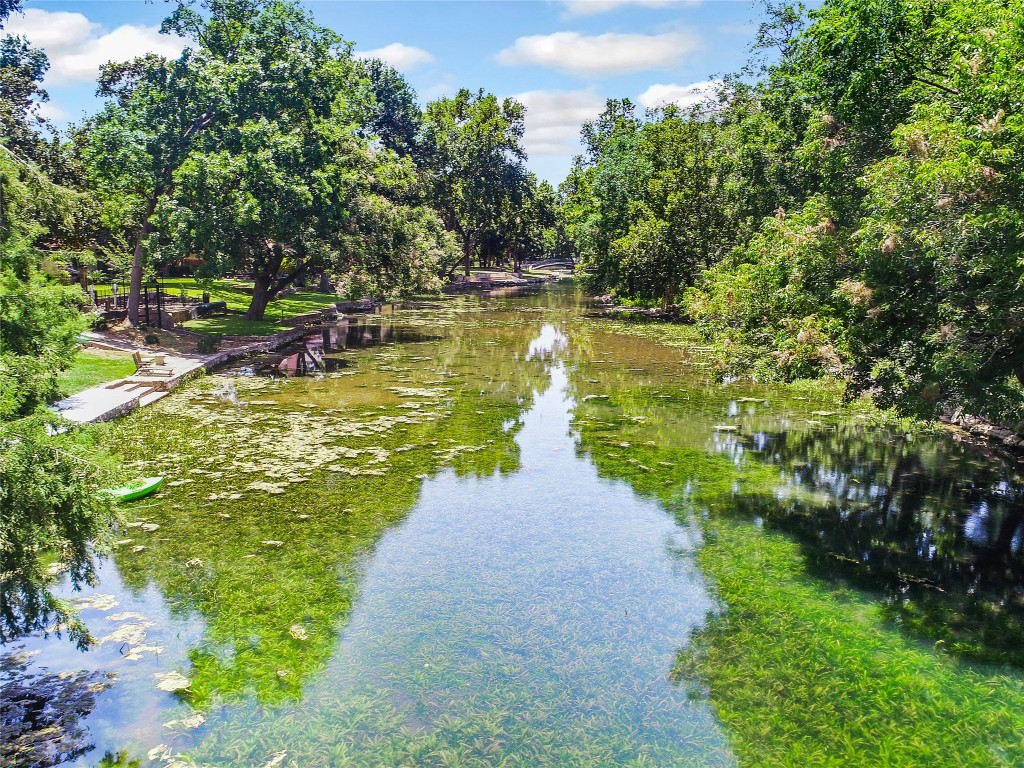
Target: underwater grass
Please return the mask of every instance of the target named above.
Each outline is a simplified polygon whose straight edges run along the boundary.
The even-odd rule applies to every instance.
[[[981,499],[1008,474],[981,457],[940,449],[817,382],[780,387],[721,382],[716,372],[649,323],[650,339],[617,331],[615,325],[578,319],[571,295],[556,293],[512,300],[463,297],[421,304],[400,314],[403,324],[445,337],[434,342],[347,352],[348,368],[318,379],[273,381],[214,374],[103,430],[138,474],[165,474],[169,481],[159,495],[137,507],[115,559],[122,578],[139,597],[150,594],[195,633],[185,641],[189,654],[158,669],[186,675],[189,687],[153,700],[151,668],[117,683],[158,718],[179,723],[200,712],[206,719],[193,729],[170,728],[154,762],[160,766],[596,765],[671,766],[1024,765],[1024,685],[1019,671],[967,663],[964,649],[934,642],[947,615],[925,616],[911,600],[898,626],[885,589],[849,586],[876,563],[827,567],[843,550],[845,525],[897,484],[893,468],[909,455],[920,460],[900,483],[935,482],[916,497],[895,494],[886,514],[909,508],[910,533],[886,527],[851,529],[850,548],[867,539],[898,575],[914,564],[914,547],[947,547],[964,520],[956,505],[965,492]],[[506,566],[547,542],[510,543],[508,525],[493,525],[494,536],[471,548],[466,537],[483,504],[468,507],[434,538],[458,556],[438,562],[411,546],[407,574],[444,577],[420,592],[395,578],[388,544],[422,518],[408,513],[440,484],[450,484],[440,508],[475,498],[487,484],[530,472],[518,442],[527,409],[549,385],[550,362],[523,359],[543,321],[560,325],[571,340],[561,355],[575,402],[565,450],[600,481],[579,494],[565,476],[566,515],[618,490],[649,500],[657,531],[639,548],[618,547],[600,571],[572,574],[584,550],[642,522],[633,497],[601,526],[589,526],[551,560],[567,569],[546,583],[539,566],[509,595]],[[686,607],[696,618],[677,626],[649,681],[630,672],[655,657],[646,633]],[[643,568],[666,557],[687,588],[666,592],[673,579]],[[108,738],[142,757],[155,741]],[[497,501],[531,510],[523,488]],[[487,567],[457,567],[478,554],[494,555]],[[618,584],[631,602],[611,617]],[[718,606],[695,633],[711,603],[704,586],[713,587]]]
[[[707,542],[698,554],[698,563],[714,583],[726,610],[693,638],[691,648],[680,656],[678,671],[697,676],[707,687],[711,704],[731,734],[733,746],[743,766],[918,766],[922,765],[1011,766],[1024,763],[1024,685],[1019,676],[1004,669],[967,665],[903,635],[885,621],[879,604],[857,591],[830,585],[807,575],[798,545],[781,535],[763,531],[748,523],[717,517],[704,525]]]
[[[931,433],[940,427],[934,423],[900,416],[893,411],[876,407],[866,394],[851,399],[846,395],[847,382],[838,377],[825,375],[812,379],[800,379],[788,382],[775,381],[761,382],[761,389],[788,398],[805,398],[831,410],[840,411],[848,416],[856,415],[869,425],[890,427],[904,432]],[[590,327],[599,327],[602,331],[645,340],[661,346],[679,349],[689,363],[697,370],[702,370],[713,380],[720,381],[727,378],[730,371],[723,362],[724,358],[716,346],[707,342],[694,325],[645,320],[603,320],[591,321]],[[751,371],[739,377],[757,385]]]
[[[987,488],[1006,494],[997,466],[943,440],[916,440],[917,433],[858,419],[834,400],[835,413],[802,392],[822,396],[816,385],[763,394],[755,407],[778,415],[738,412],[737,432],[717,432],[714,415],[738,400],[727,387],[707,388],[698,381],[678,391],[640,381],[614,389],[583,365],[576,375],[578,451],[591,457],[604,477],[626,480],[640,494],[657,498],[686,525],[695,526],[705,538],[696,559],[723,606],[680,652],[674,676],[696,699],[709,702],[725,728],[741,766],[821,766],[1020,765],[1024,760],[1024,681],[1017,670],[969,663],[965,656],[1003,652],[985,627],[965,639],[955,603],[938,604],[934,588],[893,602],[878,588],[880,563],[857,567],[864,549],[892,546],[898,577],[929,586],[932,574],[912,570],[922,528],[903,529],[901,508],[922,509],[924,523],[948,532],[934,543],[953,555],[950,531],[962,525],[959,508]],[[886,487],[895,487],[890,508],[881,507],[879,521],[892,518],[892,528],[858,529],[855,511],[883,499]],[[865,582],[867,589],[849,587],[842,576],[852,574]],[[999,511],[993,498],[989,510],[997,523]],[[861,535],[877,537],[857,548]],[[902,533],[909,542],[885,539]]]
[[[265,765],[288,747],[279,765],[519,765],[556,764],[677,765],[732,765],[728,750],[710,751],[707,719],[694,721],[687,732],[652,733],[649,723],[687,706],[667,683],[671,649],[658,676],[668,693],[662,703],[635,681],[616,694],[623,700],[613,705],[608,693],[623,688],[622,668],[633,664],[610,644],[593,650],[607,656],[610,672],[568,685],[546,667],[580,671],[592,636],[608,631],[581,607],[602,597],[581,592],[566,597],[575,619],[563,624],[542,600],[527,612],[528,632],[500,601],[457,641],[445,619],[429,610],[446,595],[401,597],[401,615],[436,643],[408,669],[401,632],[374,640],[370,663],[343,656],[351,671],[331,667],[360,594],[365,570],[383,533],[403,520],[420,496],[422,480],[447,471],[461,482],[487,482],[514,474],[521,464],[516,437],[535,393],[547,387],[546,365],[507,354],[510,344],[523,349],[531,329],[511,331],[503,321],[442,342],[431,356],[394,348],[358,352],[343,377],[276,382],[211,376],[110,428],[108,440],[134,459],[137,472],[166,474],[169,485],[137,518],[116,556],[121,576],[139,595],[154,585],[173,614],[204,627],[182,668],[190,686],[176,694],[183,704],[207,716],[195,730],[174,734],[164,751],[170,764]],[[368,393],[349,408],[327,408],[326,392],[342,401],[364,387],[378,393],[379,406]],[[478,581],[496,575],[475,572],[465,594],[478,594]],[[545,636],[556,628],[571,638],[563,644]],[[349,679],[364,666],[375,673],[365,680]],[[530,580],[521,604],[538,599]]]

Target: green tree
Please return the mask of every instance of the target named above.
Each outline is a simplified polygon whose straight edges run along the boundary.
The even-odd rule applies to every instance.
[[[476,94],[462,88],[455,97],[442,99],[428,104],[424,118],[424,134],[428,155],[426,171],[432,203],[439,211],[447,229],[457,234],[461,241],[465,275],[469,274],[472,260],[482,239],[499,228],[503,208],[509,200],[521,195],[526,181],[525,154],[521,144],[524,129],[525,111],[523,105],[513,99],[500,100],[480,89]],[[457,262],[447,265],[449,272],[457,268]]]
[[[605,111],[597,119],[582,126],[580,135],[585,150],[575,161],[569,176],[560,189],[563,199],[562,210],[568,236],[575,246],[584,283],[592,290],[609,290],[621,285],[620,263],[611,252],[611,244],[629,231],[631,202],[638,198],[640,188],[648,173],[637,147],[641,123],[634,115],[635,107],[627,100],[608,100]]]
[[[330,59],[340,39],[314,24],[308,15],[292,3],[275,0],[204,0],[196,11],[193,3],[179,2],[162,27],[163,32],[173,32],[197,41],[197,47],[188,49],[174,62],[150,55],[125,64],[108,65],[101,75],[99,93],[111,99],[91,127],[87,156],[96,183],[106,200],[130,213],[136,224],[128,308],[130,322],[138,322],[138,306],[148,238],[153,233],[157,206],[175,191],[175,175],[194,151],[211,151],[206,135],[213,126],[243,133],[240,126],[278,118],[280,112],[296,114],[317,104],[321,111],[338,95],[332,90],[319,90],[302,79]]]
[[[57,599],[49,590],[53,577],[43,558],[49,558],[57,569],[67,571],[75,587],[92,581],[94,573],[93,553],[110,539],[112,520],[110,500],[96,493],[103,470],[97,465],[89,434],[64,423],[44,407],[59,396],[57,373],[71,364],[77,347],[76,336],[85,325],[79,306],[84,296],[78,287],[64,286],[43,268],[48,260],[37,244],[49,230],[40,222],[69,217],[74,193],[53,184],[35,165],[20,159],[0,144],[0,643],[6,643],[25,633],[62,627],[83,647],[89,636],[67,603]]]
[[[422,113],[416,102],[416,93],[401,74],[395,69],[381,60],[372,58],[360,61],[362,70],[369,81],[373,96],[373,104],[365,123],[365,134],[379,139],[382,145],[402,157],[409,156],[418,162],[422,162],[421,141],[419,134],[422,124]]]
[[[24,157],[37,160],[40,138],[35,129],[45,123],[38,113],[38,104],[49,97],[39,85],[49,65],[46,55],[40,50],[31,48],[27,40],[21,36],[5,35],[0,37],[0,132],[4,145]]]
[[[917,103],[911,117],[894,131],[889,155],[868,168],[861,182],[867,194],[858,240],[865,281],[873,293],[853,330],[855,361],[854,380],[858,388],[876,390],[884,403],[927,416],[956,409],[1017,424],[1024,416],[1020,386],[1024,381],[1024,306],[1020,287],[1024,278],[1020,234],[1024,229],[1024,137],[1016,100],[1024,81],[1019,64],[1024,38],[1020,3],[977,2],[950,4],[929,32],[957,51],[938,72],[929,70],[927,83],[915,81],[907,95]]]

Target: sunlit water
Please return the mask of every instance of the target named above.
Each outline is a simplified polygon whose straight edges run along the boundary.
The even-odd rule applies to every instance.
[[[81,734],[63,764],[93,767],[107,751],[124,765],[346,766],[351,765],[734,765],[738,760],[706,679],[679,666],[694,636],[730,610],[697,562],[708,522],[721,514],[784,533],[802,547],[807,566],[827,594],[832,579],[856,584],[916,641],[960,642],[963,656],[1014,664],[1019,643],[1022,507],[1015,468],[944,438],[919,438],[863,427],[863,414],[841,414],[789,393],[722,385],[679,351],[610,333],[582,317],[576,294],[563,290],[515,299],[460,298],[343,324],[338,366],[300,378],[260,379],[251,363],[207,378],[116,427],[111,439],[146,474],[167,474],[165,491],[132,507],[134,523],[81,606],[98,645],[83,655],[58,638],[26,640],[35,672],[89,669],[114,675],[80,716]],[[27,764],[59,763],[52,753]]]

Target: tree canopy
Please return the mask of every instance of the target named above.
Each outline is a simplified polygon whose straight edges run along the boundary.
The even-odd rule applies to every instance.
[[[40,240],[65,230],[75,213],[76,192],[54,184],[39,165],[0,142],[0,645],[31,631],[51,631],[54,625],[84,646],[89,636],[68,605],[50,592],[53,573],[43,559],[44,554],[58,571],[67,571],[74,585],[90,583],[94,576],[94,552],[104,548],[112,533],[111,501],[95,493],[105,472],[88,434],[63,423],[44,408],[60,395],[57,373],[71,364],[77,347],[76,336],[86,325],[79,307],[83,300],[81,288],[62,285],[56,278],[57,262],[40,248]],[[5,134],[6,139],[23,151],[32,149],[33,127],[27,123],[31,110],[7,112],[25,129]]]
[[[1024,417],[1021,279],[1020,94],[1024,7],[1016,0],[828,0],[818,9],[769,4],[757,41],[780,57],[772,64],[747,70],[758,79],[726,78],[720,90],[691,111],[657,110],[637,119],[629,102],[610,101],[605,114],[582,130],[584,151],[561,190],[568,235],[580,256],[590,286],[634,299],[679,304],[735,370],[763,378],[834,374],[848,378],[851,393],[870,391],[881,404],[924,417],[961,410],[1014,424]]]

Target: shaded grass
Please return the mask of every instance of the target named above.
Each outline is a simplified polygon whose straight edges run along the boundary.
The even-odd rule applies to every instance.
[[[102,383],[120,379],[135,373],[135,365],[130,356],[123,353],[108,351],[81,351],[77,355],[72,366],[58,375],[58,380],[62,392],[71,395]]]
[[[268,336],[291,327],[288,322],[278,322],[272,319],[268,319],[261,321],[250,321],[241,316],[234,315],[222,316],[196,319],[183,323],[186,329],[200,333],[218,333],[228,336]]]
[[[167,278],[160,281],[168,295],[176,296],[183,288],[189,297],[200,298],[204,292],[208,292],[212,301],[226,301],[229,310],[245,312],[251,303],[253,282],[229,280],[205,280],[193,278]],[[334,304],[339,299],[335,294],[310,291],[299,291],[272,301],[268,306],[267,315],[272,318],[293,316],[308,313]]]

